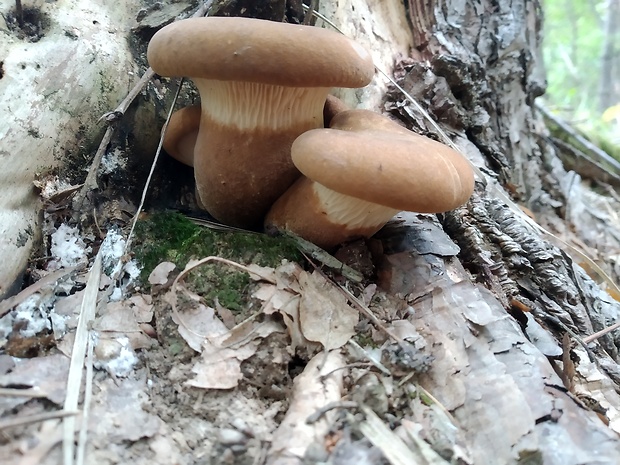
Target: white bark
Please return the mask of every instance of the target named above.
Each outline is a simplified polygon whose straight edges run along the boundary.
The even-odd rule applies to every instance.
[[[91,139],[101,127],[96,122],[101,115],[114,107],[125,95],[136,77],[136,67],[128,47],[127,34],[134,21],[136,3],[101,0],[62,0],[55,2],[24,2],[24,8],[37,7],[49,17],[50,28],[39,42],[31,43],[19,39],[9,30],[4,20],[0,21],[0,60],[3,72],[0,82],[0,158],[2,160],[0,210],[0,296],[7,293],[24,268],[37,235],[39,203],[32,184],[37,172],[57,166],[65,155],[79,151],[82,145],[96,142]],[[0,0],[0,15],[6,16],[15,5],[12,0]],[[80,132],[85,132],[86,138],[81,140]]]

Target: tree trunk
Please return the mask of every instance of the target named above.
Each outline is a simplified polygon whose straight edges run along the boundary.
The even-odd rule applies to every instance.
[[[619,70],[620,60],[620,49],[617,44],[620,37],[619,25],[620,21],[620,3],[616,0],[608,0],[605,14],[604,37],[601,58],[601,71],[599,89],[599,111],[602,113],[608,108],[618,102],[620,94],[614,79],[615,75],[614,70]]]
[[[388,258],[388,289],[411,297],[415,311],[414,323],[437,359],[421,382],[457,419],[474,463],[564,463],[615,462],[620,446],[613,430],[619,432],[617,342],[609,335],[587,349],[561,343],[563,335],[586,336],[618,318],[620,307],[569,258],[571,248],[558,249],[529,227],[520,210],[506,204],[505,192],[552,232],[573,243],[587,243],[586,251],[596,258],[618,250],[618,224],[592,204],[599,200],[617,210],[617,204],[582,187],[578,176],[564,171],[546,137],[546,133],[534,106],[534,100],[544,92],[545,84],[541,58],[541,5],[536,1],[498,2],[408,1],[408,13],[413,27],[414,49],[412,58],[397,65],[401,85],[426,108],[439,125],[485,174],[470,202],[463,208],[440,217],[446,231],[461,248],[459,257],[469,272],[452,270],[454,263],[438,267],[432,250],[408,252],[401,246]],[[397,90],[389,93],[387,107],[415,129],[442,138]],[[611,429],[584,408],[579,396],[606,408]],[[412,277],[396,272],[411,257],[423,271]],[[579,360],[574,374],[567,363],[558,362],[563,353]],[[590,382],[598,375],[606,387],[599,392]],[[473,276],[478,284],[471,285],[467,276]],[[598,370],[587,358],[595,357]],[[553,370],[571,382],[562,381]]]
[[[439,256],[450,256],[442,245],[442,233],[430,219],[410,218],[398,228],[399,241],[388,240],[381,284],[395,294],[405,296],[413,309],[411,320],[435,361],[419,382],[453,414],[472,463],[536,463],[571,464],[596,462],[615,463],[620,455],[618,403],[618,340],[609,334],[585,349],[574,342],[618,319],[620,308],[568,255],[580,256],[573,248],[557,248],[529,226],[520,207],[563,240],[577,245],[594,259],[609,258],[620,248],[619,228],[612,211],[618,211],[618,202],[591,192],[574,173],[564,171],[533,103],[545,90],[544,70],[541,61],[542,15],[540,2],[528,0],[513,2],[408,1],[407,5],[414,43],[411,55],[395,66],[399,81],[484,174],[470,202],[459,210],[439,216],[444,229],[460,247],[460,263]],[[440,139],[441,135],[395,88],[390,90],[384,106],[414,129]],[[606,411],[607,427],[596,415]],[[435,231],[429,245],[426,230]],[[574,370],[569,359],[578,360]],[[352,31],[368,30],[351,26]]]
[[[136,5],[104,1],[29,2],[24,5],[25,26],[20,28],[15,18],[14,3],[7,0],[0,3],[0,156],[2,160],[0,208],[0,297],[19,289],[23,272],[35,244],[40,238],[39,199],[33,184],[38,172],[56,171],[59,164],[87,155],[101,130],[97,120],[121,101],[136,78],[137,68],[126,37],[134,20]]]

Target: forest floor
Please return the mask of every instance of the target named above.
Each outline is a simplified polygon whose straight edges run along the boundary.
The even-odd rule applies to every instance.
[[[46,202],[43,256],[34,257],[29,275],[33,283],[12,299],[2,302],[0,371],[2,440],[0,454],[4,463],[61,463],[63,437],[79,438],[78,447],[85,443],[86,463],[255,463],[304,454],[316,461],[323,461],[332,453],[365,458],[373,463],[382,454],[365,435],[380,434],[351,428],[364,405],[385,420],[400,422],[415,398],[420,412],[433,408],[448,428],[451,419],[413,379],[427,369],[433,358],[425,351],[423,340],[406,317],[413,311],[402,296],[394,297],[376,287],[377,264],[382,260],[381,241],[353,243],[337,252],[338,257],[360,271],[349,270],[352,282],[312,259],[306,260],[289,238],[271,238],[262,234],[215,230],[198,226],[177,213],[152,213],[140,219],[129,251],[124,248],[129,226],[112,228],[105,235],[94,222],[87,231],[67,224],[69,192],[77,191],[50,177],[40,185]],[[108,192],[110,208],[118,219],[116,193]],[[61,419],[60,412],[74,411],[80,398],[81,413]],[[445,444],[445,458],[454,457],[456,444]],[[85,371],[81,369],[83,353],[86,357]]]
[[[504,302],[461,265],[458,248],[434,215],[401,214],[372,240],[349,244],[330,256],[286,238],[217,228],[211,223],[167,211],[167,207],[195,212],[191,172],[164,158],[160,160],[149,195],[149,211],[136,218],[142,191],[127,186],[143,185],[122,146],[113,140],[102,160],[96,185],[80,185],[84,166],[74,164],[66,177],[53,173],[38,180],[44,218],[40,246],[35,250],[22,292],[0,303],[0,461],[4,464],[56,464],[76,455],[79,463],[220,464],[302,463],[364,464],[377,463],[492,463],[484,457],[494,457],[498,463],[544,463],[542,458],[575,450],[583,463],[620,451],[618,438],[620,402],[601,408],[595,397],[613,398],[616,390],[588,359],[589,353],[558,340],[527,308],[509,316]],[[561,379],[576,352],[582,359],[570,376],[591,382],[592,403],[582,402]],[[561,451],[557,438],[566,439]]]

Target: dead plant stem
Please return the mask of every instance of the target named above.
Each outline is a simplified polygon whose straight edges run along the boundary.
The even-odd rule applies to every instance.
[[[71,416],[75,416],[79,414],[79,411],[60,410],[60,411],[47,412],[39,414],[25,416],[21,416],[0,420],[0,430],[35,423],[37,423],[53,419],[63,418]]]

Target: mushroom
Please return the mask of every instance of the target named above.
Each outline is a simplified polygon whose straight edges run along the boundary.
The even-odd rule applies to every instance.
[[[323,113],[324,126],[327,127],[329,126],[334,116],[344,111],[352,109],[340,99],[332,95],[328,95],[325,102]]]
[[[265,220],[266,229],[287,229],[326,249],[359,237],[370,237],[398,212],[403,210],[424,213],[439,213],[453,209],[466,202],[473,192],[474,182],[473,171],[467,159],[447,146],[431,139],[411,132],[381,115],[365,110],[352,110],[339,113],[333,118],[330,129],[315,129],[302,134],[293,143],[291,154],[296,167],[305,175],[289,188],[273,205]]]
[[[193,167],[194,150],[200,125],[201,107],[197,105],[182,108],[173,113],[168,123],[164,137],[163,144],[164,150],[172,157],[184,164]],[[352,109],[342,101],[333,95],[327,95],[323,110],[323,116],[324,124],[327,126],[335,115],[341,112]]]
[[[260,223],[270,206],[299,176],[290,158],[290,148],[296,137],[308,130],[323,127],[322,111],[326,97],[331,87],[362,87],[369,83],[375,73],[371,57],[365,49],[336,32],[311,26],[303,26],[246,18],[209,17],[187,19],[170,24],[156,33],[150,41],[147,54],[149,63],[156,73],[165,76],[186,76],[191,78],[200,92],[202,113],[194,155],[195,180],[201,200],[209,212],[220,221],[239,227],[253,227]]]
[[[198,134],[200,123],[201,110],[200,106],[190,106],[180,109],[172,114],[169,121],[164,135],[163,148],[169,155],[185,165],[194,166],[194,150]]]

